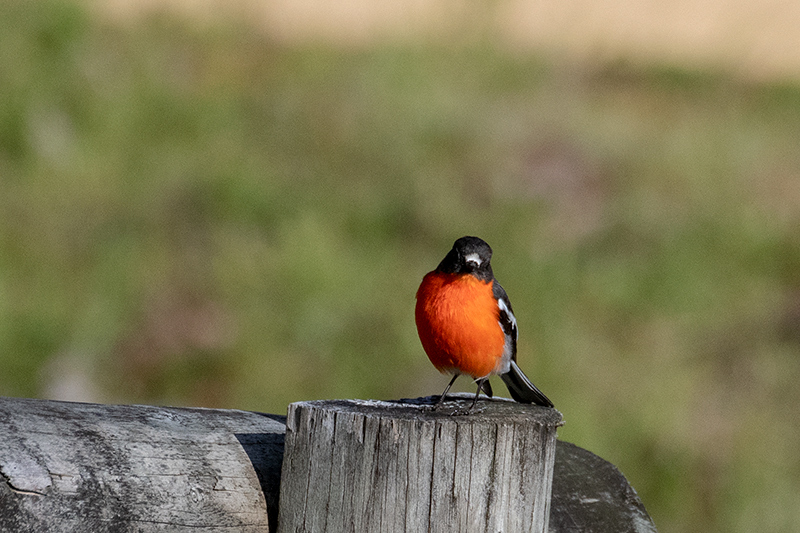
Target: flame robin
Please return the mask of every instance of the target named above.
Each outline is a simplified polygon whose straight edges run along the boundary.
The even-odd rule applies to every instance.
[[[458,376],[467,375],[477,382],[478,389],[469,410],[473,409],[482,390],[489,398],[493,395],[489,380],[490,376],[499,375],[505,383],[513,399],[518,402],[553,407],[552,402],[529,380],[516,363],[517,341],[518,337],[517,324],[507,293],[494,277],[490,262],[492,254],[492,248],[481,238],[466,236],[455,241],[454,245],[435,270],[425,275],[416,295],[415,319],[421,343],[430,360],[440,372],[452,374],[452,378],[435,406],[439,407]]]

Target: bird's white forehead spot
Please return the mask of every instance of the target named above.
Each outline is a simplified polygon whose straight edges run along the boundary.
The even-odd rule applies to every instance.
[[[465,262],[469,262],[474,263],[480,266],[482,262],[480,258],[478,253],[470,253],[465,256]]]

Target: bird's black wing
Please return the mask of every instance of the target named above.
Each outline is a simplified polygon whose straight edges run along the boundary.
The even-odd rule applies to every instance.
[[[500,324],[506,336],[507,342],[511,343],[511,360],[516,361],[518,334],[517,323],[510,301],[506,292],[498,282],[494,279],[493,284],[493,293],[494,297],[498,302],[498,306],[500,310],[499,319]]]
[[[518,331],[516,318],[513,313],[510,301],[506,292],[496,280],[493,283],[493,295],[497,300],[500,311],[499,321],[506,336],[506,341],[511,344],[511,362],[509,371],[501,376],[514,400],[523,403],[530,403],[553,408],[553,403],[529,380],[516,363]]]

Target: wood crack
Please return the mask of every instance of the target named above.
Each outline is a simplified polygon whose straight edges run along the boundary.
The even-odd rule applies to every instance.
[[[15,486],[10,477],[0,468],[0,475],[9,488],[15,493],[22,495],[26,495],[45,496],[44,492],[37,491],[31,490],[27,490],[21,489]]]

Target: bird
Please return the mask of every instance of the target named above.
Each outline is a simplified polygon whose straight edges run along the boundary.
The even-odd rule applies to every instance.
[[[416,294],[415,321],[422,346],[434,366],[443,374],[452,374],[452,378],[434,407],[439,408],[456,379],[463,374],[471,377],[477,385],[475,397],[467,413],[474,409],[482,390],[490,398],[494,395],[489,381],[490,376],[499,375],[506,385],[513,399],[518,402],[553,408],[553,403],[530,381],[516,362],[518,334],[517,322],[507,293],[494,277],[491,265],[492,250],[488,243],[478,237],[465,236],[456,240],[451,249],[435,269],[424,276]]]

